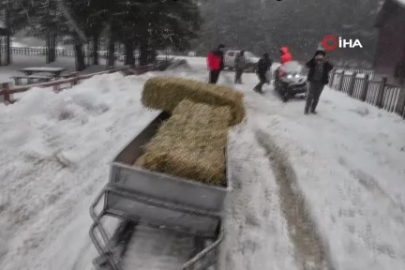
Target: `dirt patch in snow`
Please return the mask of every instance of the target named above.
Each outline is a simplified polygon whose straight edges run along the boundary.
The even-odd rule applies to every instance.
[[[276,180],[279,186],[279,195],[281,199],[281,207],[287,221],[290,236],[295,245],[297,263],[302,266],[302,269],[315,270],[334,269],[331,263],[329,253],[321,239],[315,225],[307,211],[305,200],[298,187],[296,181],[296,175],[286,155],[273,141],[270,135],[260,130],[256,131],[256,137],[259,143],[265,150],[267,154],[274,172]]]

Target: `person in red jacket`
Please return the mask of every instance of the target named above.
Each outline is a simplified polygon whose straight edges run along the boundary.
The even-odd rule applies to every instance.
[[[289,51],[288,47],[282,47],[280,50],[281,56],[280,60],[281,64],[288,63],[286,62],[292,61],[292,56],[290,52]]]
[[[209,83],[214,84],[216,84],[218,80],[220,73],[224,68],[224,53],[225,45],[221,44],[217,47],[217,48],[209,53],[207,57],[207,65],[210,72],[209,77]]]

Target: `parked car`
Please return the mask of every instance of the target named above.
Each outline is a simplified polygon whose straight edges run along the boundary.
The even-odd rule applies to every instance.
[[[235,61],[237,54],[241,51],[239,50],[229,50],[225,52],[224,61],[224,65],[226,69],[232,70],[234,69]],[[249,71],[253,72],[255,70],[257,62],[259,61],[259,57],[256,56],[252,53],[248,51],[245,51],[246,65],[246,70]]]
[[[295,61],[291,61],[282,65],[275,70],[274,77],[274,90],[279,93],[285,103],[289,100],[289,98],[293,97],[297,95],[302,95],[307,93],[307,81],[306,77],[303,73],[303,66],[299,62]]]

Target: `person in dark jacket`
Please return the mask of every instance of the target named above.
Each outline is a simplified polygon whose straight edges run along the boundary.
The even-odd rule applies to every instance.
[[[224,55],[225,45],[221,44],[217,47],[217,48],[209,53],[207,57],[207,62],[208,68],[210,72],[209,77],[209,83],[214,84],[216,84],[218,80],[220,73],[224,68]]]
[[[305,108],[304,113],[307,114],[310,112],[316,115],[316,108],[321,94],[325,85],[328,84],[329,76],[329,72],[333,69],[333,65],[329,61],[324,50],[317,50],[313,58],[306,63],[306,65],[309,69],[308,76],[309,88]]]
[[[254,88],[254,91],[261,93],[262,93],[262,87],[265,83],[269,83],[268,79],[267,78],[267,73],[269,70],[272,64],[272,62],[267,53],[264,53],[263,55],[258,62],[256,72],[260,81],[259,82]]]
[[[242,84],[242,76],[243,72],[246,67],[246,59],[244,55],[244,50],[241,50],[238,54],[235,59],[235,84]]]

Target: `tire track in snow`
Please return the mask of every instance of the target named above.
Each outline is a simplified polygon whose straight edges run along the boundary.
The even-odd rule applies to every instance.
[[[277,193],[278,187],[275,178],[268,176],[273,172],[264,152],[258,144],[253,131],[243,124],[230,132],[229,142],[230,146],[228,155],[230,168],[232,192],[227,196],[225,210],[225,238],[219,260],[219,270],[238,270],[279,269],[298,270],[294,257],[294,246],[288,235],[287,223],[280,208],[281,203]]]
[[[290,236],[295,245],[296,255],[297,262],[301,265],[302,269],[309,270],[334,270],[331,262],[329,253],[319,234],[316,229],[316,227],[307,210],[305,200],[298,187],[295,172],[288,160],[287,155],[275,144],[270,135],[261,130],[256,130],[256,137],[260,146],[264,148],[271,164],[277,182],[279,186],[280,197],[281,201],[281,207],[287,221]]]
[[[359,181],[362,186],[371,193],[375,195],[377,199],[381,199],[387,201],[393,208],[397,209],[403,213],[405,213],[405,206],[398,201],[397,201],[391,196],[390,196],[388,192],[384,190],[379,183],[380,181],[373,176],[366,172],[360,169],[355,168],[343,157],[339,157],[339,163],[343,166],[347,168],[352,176]]]

